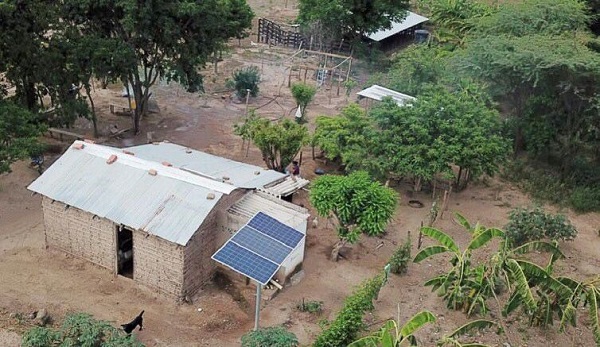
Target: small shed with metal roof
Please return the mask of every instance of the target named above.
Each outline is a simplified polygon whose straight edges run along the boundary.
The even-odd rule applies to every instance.
[[[250,216],[238,211],[234,219],[227,217],[234,211],[258,209],[305,233],[308,216],[306,209],[287,203],[276,202],[267,194],[253,196],[255,189],[285,178],[286,175],[256,167],[222,158],[229,166],[205,162],[209,166],[195,165],[196,159],[184,161],[173,154],[183,147],[183,154],[192,151],[181,146],[168,144],[142,146],[120,149],[76,140],[63,155],[27,188],[42,195],[46,245],[76,255],[165,294],[178,299],[192,296],[212,278],[217,265],[210,257],[230,235],[230,231]],[[157,154],[151,151],[163,147],[171,150]]]
[[[385,50],[395,48],[408,40],[412,41],[415,37],[415,32],[423,27],[423,23],[428,22],[428,18],[407,10],[406,16],[403,20],[392,23],[390,28],[379,30],[366,36],[368,39],[374,42],[377,42],[380,47]]]
[[[409,105],[417,99],[412,96],[408,95],[377,85],[373,85],[369,87],[358,92],[357,93],[359,100],[364,98],[379,101],[383,100],[383,98],[388,97],[392,98],[399,106],[404,106]]]

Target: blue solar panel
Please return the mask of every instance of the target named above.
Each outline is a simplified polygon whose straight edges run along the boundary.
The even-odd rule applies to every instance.
[[[237,244],[272,261],[277,264],[281,264],[293,249],[272,238],[263,234],[248,226],[245,226],[239,230],[231,240]]]
[[[283,243],[291,248],[295,248],[302,239],[304,235],[298,231],[259,211],[247,224],[262,233],[267,235]]]
[[[276,272],[280,266],[232,242],[228,241],[219,251],[212,256],[213,259],[225,265],[242,274],[255,280],[264,285],[266,285]]]

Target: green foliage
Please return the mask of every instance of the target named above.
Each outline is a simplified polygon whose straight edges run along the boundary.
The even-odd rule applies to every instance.
[[[376,153],[379,165],[384,168],[384,172],[392,172],[399,176],[413,176],[419,179],[428,180],[438,173],[453,176],[452,163],[469,172],[469,178],[475,178],[482,174],[494,174],[509,152],[509,144],[500,134],[499,114],[487,106],[479,93],[467,90],[462,93],[452,93],[443,89],[422,94],[410,107],[400,107],[390,100],[382,102],[371,111],[371,115],[377,122],[381,130],[377,135],[376,147],[369,151]],[[460,184],[461,177],[457,176],[457,184]]]
[[[600,211],[600,188],[596,186],[597,187],[577,187],[573,190],[571,195],[569,201],[574,210],[578,212],[583,212]]]
[[[67,316],[61,327],[56,330],[44,327],[36,327],[29,330],[24,334],[22,342],[23,347],[75,346],[126,347],[143,347],[144,345],[139,342],[131,335],[127,335],[123,332],[111,326],[108,322],[95,320],[90,315],[82,313],[78,313]]]
[[[258,67],[254,66],[250,66],[235,71],[233,72],[234,88],[236,91],[239,98],[245,98],[249,89],[250,96],[255,97],[258,95],[259,89],[260,77],[260,73]]]
[[[355,340],[358,333],[366,326],[363,322],[363,317],[366,312],[373,309],[373,302],[377,297],[384,282],[384,276],[379,275],[364,282],[355,290],[353,294],[346,298],[342,308],[336,317],[328,326],[317,338],[312,347],[345,347]]]
[[[294,347],[298,346],[298,340],[294,333],[289,332],[283,327],[276,326],[278,327],[273,327],[261,328],[256,331],[252,331],[247,333],[242,336],[242,347]]]
[[[321,24],[325,31],[329,31],[337,38],[342,38],[343,35],[347,35],[360,38],[360,35],[365,34],[373,33],[381,29],[386,29],[391,28],[392,23],[396,21],[401,21],[406,15],[409,3],[405,0],[378,0],[370,1],[368,5],[358,2],[350,0],[334,0],[330,1],[310,0],[300,0],[299,5],[299,14],[298,18],[299,22],[305,25],[309,25],[316,22]]]
[[[448,346],[461,347],[490,347],[487,345],[476,343],[462,343],[457,339],[460,337],[468,334],[472,334],[473,331],[478,330],[488,329],[494,327],[498,327],[497,323],[493,321],[482,319],[471,321],[460,327],[455,330],[438,341],[437,346],[440,347],[450,345]]]
[[[322,312],[323,302],[321,301],[314,301],[312,300],[306,301],[303,299],[301,303],[299,303],[296,307],[299,311],[303,312],[307,312],[313,314],[319,314]]]
[[[381,329],[371,335],[362,338],[351,343],[348,347],[397,347],[406,342],[410,342],[411,346],[416,346],[417,342],[414,333],[429,323],[433,323],[437,320],[431,312],[424,310],[411,317],[408,322],[401,327],[399,327],[399,323],[394,320],[387,321]]]
[[[297,103],[301,113],[303,119],[305,116],[306,108],[313,99],[315,95],[317,90],[314,86],[301,83],[294,83],[291,88],[292,95]]]
[[[42,149],[42,145],[38,142],[37,136],[41,134],[43,127],[36,124],[36,119],[35,115],[23,108],[7,100],[0,100],[0,173],[9,172],[11,163],[17,160],[26,158],[31,155],[40,153]]]
[[[370,236],[380,235],[385,232],[385,227],[394,214],[397,201],[397,196],[394,191],[371,179],[367,173],[358,171],[346,176],[325,175],[313,180],[310,190],[310,202],[321,216],[328,216],[333,213],[339,222],[338,233],[340,240],[352,243],[357,242],[362,232]]]
[[[477,25],[477,20],[490,14],[491,8],[477,1],[471,0],[422,0],[420,3],[424,14],[428,16],[435,27],[434,34],[436,41],[449,48],[462,47],[465,45],[469,34]]]
[[[505,228],[506,238],[513,244],[518,246],[530,241],[536,241],[546,238],[552,240],[564,240],[569,241],[574,239],[577,234],[577,230],[563,214],[557,214],[545,213],[543,209],[538,207],[531,209],[516,208],[511,211],[509,217],[509,221]]]
[[[305,126],[297,124],[288,119],[285,119],[279,122],[273,122],[254,113],[251,113],[242,124],[236,124],[234,127],[234,133],[246,140],[251,140],[260,150],[264,160],[268,168],[282,172],[285,168],[301,150],[302,146],[308,143],[309,139],[309,133]]]
[[[316,127],[313,139],[313,145],[318,146],[324,153],[325,157],[331,160],[340,160],[345,166],[347,171],[367,168],[370,163],[368,149],[371,145],[373,126],[371,119],[367,116],[365,112],[358,104],[352,103],[345,107],[338,116],[333,117],[325,116],[318,116],[316,119]]]
[[[408,269],[408,263],[410,262],[411,258],[412,243],[411,242],[410,235],[405,242],[395,251],[390,260],[389,263],[391,267],[390,270],[392,273],[399,274],[405,274]]]

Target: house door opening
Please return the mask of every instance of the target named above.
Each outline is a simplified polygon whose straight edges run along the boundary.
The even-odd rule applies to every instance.
[[[133,279],[133,269],[134,271],[133,263],[133,231],[129,229],[125,228],[117,228],[117,258],[118,274]]]

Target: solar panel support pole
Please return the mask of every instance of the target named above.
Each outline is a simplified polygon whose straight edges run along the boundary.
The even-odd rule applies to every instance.
[[[257,282],[256,301],[255,316],[255,320],[254,331],[257,331],[259,328],[259,317],[260,313],[261,293],[261,289],[262,285],[261,284]]]

